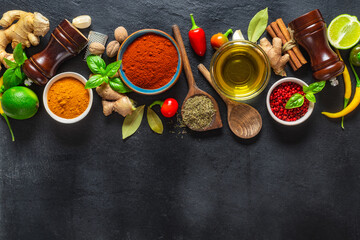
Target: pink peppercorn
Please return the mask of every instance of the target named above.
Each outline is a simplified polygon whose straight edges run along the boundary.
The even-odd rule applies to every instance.
[[[292,82],[285,82],[276,87],[273,91],[270,96],[270,106],[272,111],[276,117],[282,120],[287,121],[295,121],[305,115],[308,110],[309,105],[309,101],[305,98],[304,104],[300,108],[286,109],[285,106],[287,102],[293,94],[298,93],[304,96],[304,91],[303,93],[302,88],[299,84]]]

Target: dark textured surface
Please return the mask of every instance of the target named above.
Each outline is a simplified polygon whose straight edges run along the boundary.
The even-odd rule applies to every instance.
[[[22,121],[10,120],[16,136],[16,142],[12,143],[5,122],[1,120],[0,135],[0,239],[97,239],[101,240],[190,239],[360,239],[360,195],[359,130],[360,114],[357,110],[345,120],[346,131],[341,131],[339,121],[331,121],[319,114],[323,109],[336,111],[341,108],[343,93],[342,81],[337,89],[329,86],[317,97],[318,102],[311,118],[305,125],[295,128],[287,128],[277,125],[268,114],[265,105],[265,95],[271,84],[278,80],[279,76],[272,76],[270,84],[264,92],[249,104],[258,109],[263,118],[263,128],[258,138],[248,141],[240,140],[233,135],[225,122],[223,129],[205,133],[182,133],[182,129],[174,128],[170,120],[166,121],[164,134],[160,136],[152,133],[144,119],[139,131],[127,141],[121,141],[122,116],[114,114],[106,118],[102,114],[100,98],[95,96],[92,111],[82,122],[68,126],[57,123],[48,116],[42,106],[33,119]],[[286,23],[311,10],[319,7],[327,23],[339,14],[346,13],[353,15],[359,14],[360,8],[356,1],[323,0],[319,1],[263,1],[177,1],[173,0],[141,1],[26,1],[15,0],[11,1],[0,1],[1,13],[13,9],[42,12],[51,21],[51,30],[64,18],[71,19],[82,14],[92,15],[93,23],[90,29],[109,34],[109,40],[113,40],[112,31],[119,25],[125,26],[130,33],[143,28],[158,28],[171,34],[172,23],[180,26],[197,84],[218,100],[222,115],[225,121],[225,105],[195,68],[200,61],[209,67],[212,51],[209,46],[204,59],[197,58],[190,49],[186,34],[190,27],[189,13],[193,12],[198,25],[203,27],[209,40],[212,34],[232,28],[246,30],[251,17],[258,11],[268,6],[271,22],[281,16]],[[149,104],[156,98],[174,97],[182,101],[187,91],[187,85],[183,74],[177,84],[168,92],[157,97],[144,97],[134,94],[130,95],[140,104]],[[80,55],[60,67],[59,72],[74,71],[88,77],[89,72]],[[288,67],[289,75],[304,79],[308,83],[312,82],[309,65],[294,74]],[[26,50],[30,55],[43,49],[49,38],[49,32],[39,46]],[[41,87],[33,87],[40,97],[42,93]],[[348,52],[342,52],[346,58]]]

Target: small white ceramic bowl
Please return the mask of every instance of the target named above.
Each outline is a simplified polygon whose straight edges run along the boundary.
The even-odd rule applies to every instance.
[[[270,104],[270,96],[274,89],[281,84],[285,82],[293,82],[298,84],[301,86],[305,85],[308,86],[305,82],[297,78],[290,77],[286,77],[281,79],[273,84],[269,90],[266,99],[266,103],[268,111],[272,118],[279,123],[283,125],[290,126],[298,125],[306,121],[311,115],[313,111],[314,107],[314,103],[310,101],[309,105],[308,110],[304,116],[295,121],[285,121],[280,119],[275,116],[271,109]]]
[[[62,123],[69,124],[77,122],[83,119],[89,112],[92,106],[93,100],[93,94],[92,89],[87,89],[87,90],[89,94],[89,104],[85,111],[80,115],[77,117],[70,119],[63,118],[56,115],[51,111],[48,105],[47,96],[49,90],[52,85],[57,81],[66,77],[71,77],[76,79],[83,83],[85,85],[87,81],[83,76],[77,73],[73,72],[65,72],[56,75],[51,79],[49,81],[46,85],[43,92],[43,103],[46,110],[49,115],[55,120]]]

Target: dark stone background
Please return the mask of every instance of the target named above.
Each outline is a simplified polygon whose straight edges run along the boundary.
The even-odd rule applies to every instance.
[[[345,118],[346,131],[341,130],[339,121],[332,121],[319,114],[323,110],[336,111],[342,107],[343,85],[335,88],[329,86],[317,96],[318,103],[310,120],[300,127],[287,128],[277,125],[268,114],[265,104],[265,96],[270,85],[281,78],[273,75],[267,89],[249,104],[258,109],[263,118],[263,128],[258,137],[249,141],[238,139],[229,130],[226,121],[222,129],[204,133],[195,133],[174,127],[175,119],[165,121],[165,130],[162,136],[152,133],[145,120],[136,134],[126,141],[121,140],[121,129],[123,118],[116,114],[106,117],[102,115],[100,98],[95,94],[92,111],[82,122],[71,125],[62,125],[49,117],[42,106],[33,118],[24,121],[10,120],[16,136],[16,142],[12,143],[5,122],[1,120],[0,137],[0,239],[96,239],[101,240],[124,239],[128,240],[167,239],[360,239],[360,198],[359,127],[360,115],[358,110]],[[209,2],[195,0],[191,1],[160,0],[148,1],[42,1],[1,0],[1,14],[7,10],[18,9],[41,12],[50,19],[51,32],[63,18],[72,19],[78,15],[87,14],[92,16],[92,29],[109,35],[109,40],[113,40],[113,31],[117,26],[124,25],[130,33],[143,28],[156,28],[172,34],[171,27],[174,23],[180,26],[197,84],[218,99],[223,121],[226,115],[225,105],[196,69],[197,64],[201,62],[208,66],[213,52],[209,45],[205,58],[197,58],[190,48],[187,33],[191,26],[189,14],[194,13],[197,24],[205,29],[208,41],[212,34],[232,28],[241,29],[246,33],[249,21],[256,12],[268,6],[270,22],[281,16],[286,23],[311,10],[319,8],[328,24],[338,14],[348,13],[354,15],[359,14],[360,7],[356,1],[339,1],[333,0],[305,1],[245,1],[217,0]],[[156,97],[147,97],[130,94],[140,104],[150,104],[153,100],[175,96],[181,103],[187,92],[187,84],[183,73],[178,82],[170,91]],[[90,71],[82,60],[83,54],[65,63],[57,72],[74,71],[88,77]],[[288,74],[312,82],[310,68],[308,64],[295,73],[287,66]],[[26,50],[29,56],[43,49],[49,38],[49,32],[39,46]],[[42,97],[42,87],[32,86],[38,95]],[[343,51],[343,55],[346,59],[349,51]]]

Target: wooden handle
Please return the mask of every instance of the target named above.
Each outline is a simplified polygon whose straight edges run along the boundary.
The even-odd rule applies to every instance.
[[[210,73],[206,67],[202,64],[199,64],[198,67],[198,69],[209,83],[214,89],[223,100],[226,103],[228,103],[232,100],[230,100],[226,97],[217,89],[212,81]]]
[[[180,53],[182,57],[183,65],[183,69],[184,67],[186,77],[188,82],[189,88],[196,86],[195,80],[194,79],[189,61],[184,44],[182,39],[180,30],[178,26],[179,25],[173,25],[172,28],[175,38],[178,44],[180,49]]]

